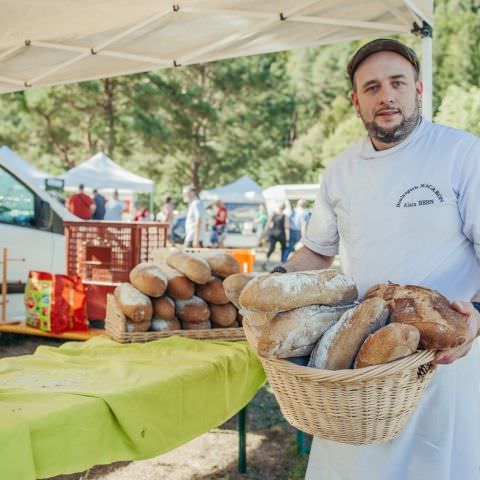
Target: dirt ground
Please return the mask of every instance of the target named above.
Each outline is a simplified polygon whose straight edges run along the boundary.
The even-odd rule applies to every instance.
[[[304,478],[307,456],[297,453],[296,430],[288,425],[282,416],[272,393],[267,385],[259,391],[249,406],[247,413],[247,474],[239,474],[237,470],[238,436],[236,429],[236,417],[215,429],[166,454],[146,460],[129,462],[118,462],[108,465],[95,466],[81,473],[53,477],[51,480],[206,480],[300,480]],[[33,353],[39,345],[59,346],[61,341],[47,338],[0,334],[0,358]],[[257,257],[256,270],[264,259],[264,252],[260,251]],[[269,264],[269,268],[278,260],[275,254]]]

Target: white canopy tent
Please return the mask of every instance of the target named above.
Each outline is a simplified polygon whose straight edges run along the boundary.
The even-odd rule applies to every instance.
[[[61,84],[205,62],[228,58],[332,43],[345,42],[357,39],[410,33],[415,26],[426,27],[415,29],[423,36],[424,114],[431,117],[431,40],[428,27],[433,24],[433,0],[264,0],[260,2],[253,0],[188,0],[173,2],[161,0],[99,0],[92,2],[73,0],[66,2],[59,0],[0,0],[2,15],[2,27],[0,31],[0,93],[16,91],[27,88]]]
[[[45,180],[49,176],[21,158],[21,157],[6,146],[2,146],[0,149],[0,156],[1,164],[5,166],[10,171],[17,173],[20,178],[26,180],[31,184],[41,188],[45,188]]]
[[[65,181],[65,189],[77,188],[79,184],[83,184],[88,188],[96,188],[104,190],[109,190],[130,191],[138,193],[148,193],[152,194],[154,190],[154,182],[148,179],[135,174],[117,164],[102,152],[99,152],[88,160],[73,168],[66,172],[62,177]]]
[[[321,180],[320,178],[319,183],[313,184],[286,184],[273,186],[263,190],[263,195],[265,199],[268,211],[271,212],[275,210],[276,206],[279,202],[284,202],[287,207],[287,212],[291,211],[292,206],[291,201],[303,199],[312,201],[315,200],[317,194],[320,187]]]
[[[211,190],[206,190],[201,192],[200,196],[203,200],[212,201],[218,198],[225,203],[254,204],[264,203],[264,199],[262,194],[263,188],[247,175],[245,175],[235,181],[222,187]]]

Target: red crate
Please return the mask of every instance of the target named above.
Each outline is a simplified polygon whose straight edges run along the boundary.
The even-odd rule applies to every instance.
[[[121,282],[128,281],[129,273],[133,267],[142,262],[151,261],[153,251],[166,245],[168,224],[157,223],[135,222],[81,221],[65,221],[67,274],[80,276],[87,288],[87,315],[90,320],[104,320],[106,308],[107,294],[112,293],[116,285]]]
[[[67,221],[65,223],[67,273],[71,275],[78,275],[84,280],[92,280],[118,282],[127,281],[130,270],[139,263],[152,260],[153,251],[166,245],[168,224],[148,222]]]

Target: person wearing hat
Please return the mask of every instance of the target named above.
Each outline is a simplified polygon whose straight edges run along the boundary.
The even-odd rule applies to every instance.
[[[385,443],[357,446],[314,438],[305,480],[472,480],[480,478],[480,358],[478,341],[473,342],[480,329],[480,316],[473,301],[480,286],[480,139],[468,133],[432,123],[421,116],[422,83],[419,77],[420,67],[415,52],[396,40],[378,39],[364,45],[354,55],[346,68],[352,87],[352,103],[366,130],[366,137],[340,155],[327,169],[300,249],[285,264],[273,270],[281,272],[329,268],[338,253],[343,271],[355,278],[361,300],[369,286],[379,283],[415,284],[437,290],[454,302],[451,306],[463,314],[469,330],[469,339],[463,346],[438,353],[435,359],[437,370],[405,428],[398,437]]]

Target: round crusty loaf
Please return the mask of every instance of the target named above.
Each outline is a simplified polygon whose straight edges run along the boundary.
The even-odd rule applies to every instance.
[[[285,358],[309,355],[316,343],[328,328],[338,321],[344,312],[353,306],[338,306],[311,305],[284,312],[278,313],[260,329],[258,340],[258,352],[260,356],[271,358]],[[256,330],[252,328],[253,333]]]
[[[156,265],[147,263],[140,263],[132,269],[129,275],[130,282],[140,291],[146,295],[153,297],[159,297],[163,295],[167,287],[167,278],[161,269],[161,268]]]
[[[438,350],[453,348],[463,344],[468,338],[468,328],[464,316],[452,308],[448,300],[437,291],[418,286],[407,285],[403,286],[391,283],[376,285],[370,288],[367,292],[365,298],[383,298],[387,303],[391,313],[391,322],[397,322],[415,326],[420,332],[420,344],[422,348]]]
[[[181,324],[183,329],[186,330],[194,330],[209,329],[211,328],[211,324],[210,320],[205,320],[207,321],[198,322],[194,322],[182,321]]]
[[[125,327],[126,332],[130,333],[139,332],[144,332],[148,331],[151,325],[151,324],[150,320],[145,320],[141,322],[133,322],[129,320],[126,320]]]
[[[225,293],[222,280],[216,277],[212,277],[206,284],[202,285],[198,285],[196,289],[196,294],[201,298],[210,303],[220,305],[227,304],[229,301]]]
[[[285,274],[275,273],[268,275],[262,275],[249,282],[242,291],[239,300],[241,307],[253,310],[269,312],[278,312],[291,310],[295,308],[316,304],[332,305],[350,303],[357,299],[358,294],[353,278],[339,273],[331,268],[325,270],[283,273]]]
[[[175,299],[184,300],[191,298],[195,292],[195,287],[194,283],[183,274],[172,268],[166,265],[162,267],[162,269],[167,277],[168,282],[167,287],[167,294]]]
[[[355,361],[354,368],[360,368],[387,363],[410,355],[416,351],[418,347],[420,339],[420,333],[417,328],[411,325],[396,323],[391,323],[369,335],[361,347],[356,357]]]
[[[176,310],[176,315],[182,322],[199,323],[209,320],[210,316],[210,311],[207,303],[203,300],[197,296],[193,296],[191,299],[185,300],[175,300]]]
[[[231,275],[236,274],[241,272],[241,268],[240,264],[236,258],[229,254],[224,252],[201,252],[200,257],[206,260],[210,267],[212,271],[213,275],[223,278],[225,278]]]
[[[175,317],[169,319],[157,318],[153,318],[151,322],[151,331],[173,331],[181,329],[181,325],[179,320]]]
[[[213,323],[215,322],[211,322],[211,327],[212,329],[227,328],[239,328],[240,326],[237,320],[230,325],[226,326],[225,326],[218,324]]]
[[[227,327],[231,325],[236,322],[237,311],[233,304],[229,303],[222,305],[210,304],[210,318],[211,322],[223,327]]]
[[[128,283],[122,283],[116,287],[113,293],[118,306],[127,318],[134,322],[150,321],[153,313],[153,307],[150,298],[142,293],[132,285]]]
[[[152,299],[153,308],[153,316],[160,319],[171,320],[175,317],[175,304],[173,300],[167,296],[157,298]]]
[[[254,348],[256,351],[258,348],[258,336],[252,329],[249,322],[248,318],[244,315],[243,321],[243,325],[242,325],[245,335],[246,338],[250,346]]]
[[[223,284],[226,295],[231,302],[238,308],[240,308],[239,297],[243,289],[247,284],[249,282],[260,275],[259,273],[251,272],[249,273],[240,273],[231,275],[224,279]]]
[[[318,342],[312,352],[309,364],[309,366],[316,368],[332,370],[336,370],[352,368],[354,360],[362,344],[369,335],[383,326],[388,322],[389,312],[386,302],[382,299],[376,298],[372,298],[362,303],[356,307],[348,310],[344,313],[338,322],[328,329]]]
[[[183,252],[175,252],[167,257],[167,264],[171,267],[182,273],[195,283],[202,284],[207,283],[212,275],[211,269],[206,260],[195,255]]]

